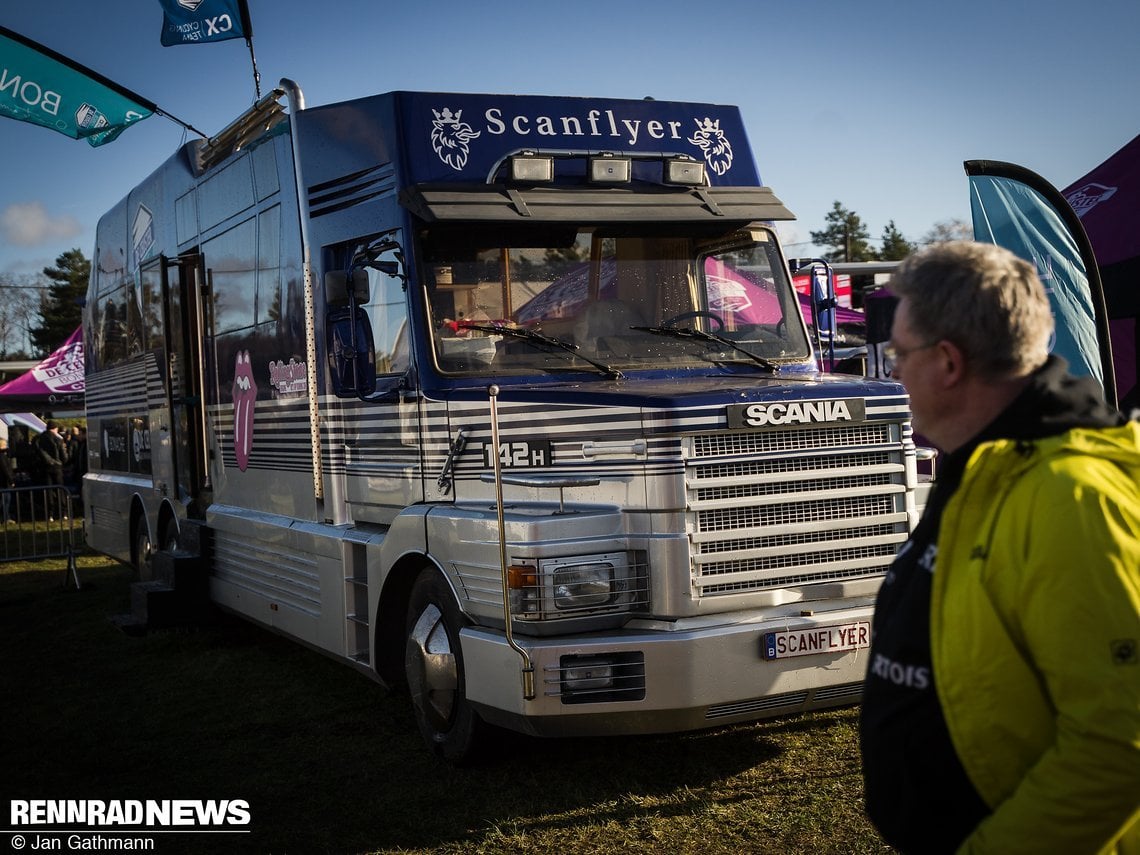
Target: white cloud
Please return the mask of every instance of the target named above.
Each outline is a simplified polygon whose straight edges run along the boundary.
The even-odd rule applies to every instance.
[[[33,247],[55,240],[69,239],[81,234],[83,230],[78,220],[69,215],[51,217],[42,202],[21,202],[9,205],[0,212],[0,238],[5,243],[16,246]]]

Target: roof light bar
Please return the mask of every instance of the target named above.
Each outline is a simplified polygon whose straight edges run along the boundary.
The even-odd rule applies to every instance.
[[[690,158],[669,158],[664,161],[664,183],[671,184],[693,186],[704,186],[708,184],[704,163]]]
[[[601,155],[589,157],[588,176],[590,183],[622,184],[630,182],[632,170],[631,159],[627,157],[617,157],[609,152]]]

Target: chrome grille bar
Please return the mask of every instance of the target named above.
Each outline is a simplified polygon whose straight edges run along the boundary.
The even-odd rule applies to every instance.
[[[897,439],[891,438],[891,423],[885,422],[822,428],[779,431],[749,432],[730,432],[693,435],[693,458],[700,458],[781,453],[799,450],[816,451],[824,447],[835,451],[878,445],[897,444]]]
[[[908,534],[906,473],[901,423],[888,421],[813,428],[799,426],[785,430],[723,432],[686,436],[686,493],[693,587],[696,597],[734,595],[883,574]]]

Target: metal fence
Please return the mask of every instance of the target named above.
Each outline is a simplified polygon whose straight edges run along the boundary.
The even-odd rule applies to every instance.
[[[83,543],[83,525],[82,514],[76,519],[76,507],[78,503],[66,487],[54,485],[9,488],[0,490],[0,563],[58,558],[65,558],[67,562],[64,584],[73,581],[77,589],[81,587],[77,569],[76,556]]]

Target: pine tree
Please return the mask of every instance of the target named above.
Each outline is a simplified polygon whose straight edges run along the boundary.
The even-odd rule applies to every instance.
[[[908,241],[896,227],[895,223],[892,219],[883,230],[879,255],[880,260],[889,261],[902,260],[916,249],[915,245]]]
[[[832,209],[825,218],[827,226],[824,230],[809,232],[812,242],[827,249],[828,259],[834,262],[859,262],[876,260],[878,255],[870,243],[870,236],[866,226],[858,215],[844,208],[839,201],[835,201]]]
[[[969,241],[973,239],[973,230],[972,225],[958,218],[938,222],[921,238],[920,245],[925,246],[943,242],[961,240]]]
[[[33,347],[42,355],[46,355],[65,342],[82,321],[82,307],[87,289],[91,266],[90,262],[79,249],[73,249],[58,256],[55,262],[56,266],[43,268],[43,274],[51,283],[41,301],[40,310],[41,325],[30,328],[29,333]]]

